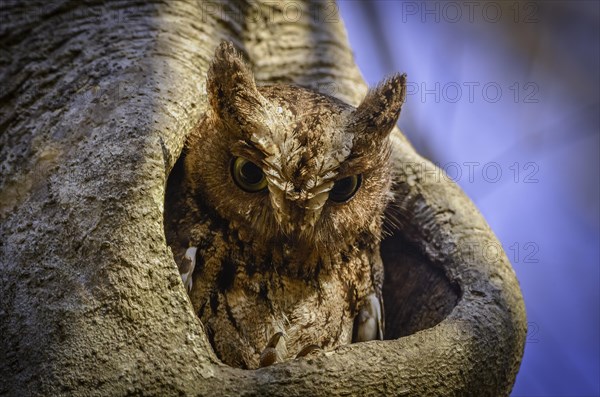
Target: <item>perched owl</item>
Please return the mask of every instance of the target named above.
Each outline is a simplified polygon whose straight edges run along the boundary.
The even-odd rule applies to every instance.
[[[207,76],[208,111],[187,142],[182,163],[182,173],[171,196],[176,214],[170,214],[168,238],[193,305],[219,358],[228,365],[251,369],[304,355],[318,348],[327,351],[348,343],[383,338],[383,314],[382,297],[383,267],[379,251],[384,210],[391,199],[392,172],[389,161],[391,147],[388,137],[398,118],[405,95],[405,75],[393,76],[370,91],[357,109],[335,98],[293,85],[257,86],[251,71],[230,43],[223,43],[217,48]]]

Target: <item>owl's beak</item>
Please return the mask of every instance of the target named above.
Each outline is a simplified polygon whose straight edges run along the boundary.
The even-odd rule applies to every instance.
[[[310,208],[305,201],[297,200],[293,201],[285,200],[283,204],[275,212],[276,219],[281,229],[286,236],[293,240],[303,240],[311,237],[322,211],[322,207],[315,209]]]
[[[321,214],[321,209],[316,210],[312,210],[300,207],[294,204],[287,206],[285,212],[276,212],[276,218],[282,230],[286,236],[294,240],[306,238],[310,236]]]
[[[276,219],[283,233],[290,239],[298,241],[312,239],[314,231],[322,213],[322,210],[328,198],[330,186],[326,185],[313,190],[312,192],[304,189],[295,187],[288,183],[282,190],[275,192],[271,190],[271,199]]]

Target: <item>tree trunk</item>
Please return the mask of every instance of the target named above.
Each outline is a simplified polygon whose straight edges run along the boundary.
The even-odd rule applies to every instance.
[[[300,0],[288,3],[271,1],[247,2],[86,2],[3,2],[0,20],[0,142],[1,176],[0,208],[2,241],[0,284],[0,394],[15,395],[353,395],[507,395],[512,387],[523,351],[526,323],[522,297],[514,274],[497,240],[470,201],[432,165],[418,156],[398,130],[394,136],[399,195],[394,210],[401,227],[382,244],[387,280],[384,288],[389,340],[349,345],[319,358],[292,361],[253,371],[231,368],[218,362],[186,295],[163,231],[164,194],[169,173],[180,153],[186,137],[206,109],[205,73],[214,49],[222,39],[230,40],[247,54],[259,82],[293,82],[326,91],[356,106],[367,90],[354,62],[335,3]]]

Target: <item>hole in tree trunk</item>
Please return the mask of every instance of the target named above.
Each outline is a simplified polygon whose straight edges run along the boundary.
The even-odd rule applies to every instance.
[[[457,303],[460,296],[460,289],[451,283],[440,268],[429,261],[416,247],[398,232],[382,240],[381,253],[385,270],[385,278],[383,290],[385,315],[385,339],[396,339],[436,325],[449,315]],[[183,174],[183,155],[175,165],[169,176],[166,189],[164,221],[167,243],[173,250],[176,258],[182,258],[188,242],[176,233],[181,227],[178,222],[182,205],[180,192]]]

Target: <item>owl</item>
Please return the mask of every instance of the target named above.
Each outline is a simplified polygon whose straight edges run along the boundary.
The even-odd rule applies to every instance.
[[[287,85],[257,86],[250,68],[230,42],[218,45],[207,75],[208,110],[187,141],[180,163],[180,175],[167,199],[174,200],[167,236],[194,309],[201,320],[215,353],[226,364],[248,370],[305,355],[332,350],[346,344],[383,338],[383,307],[382,300],[383,266],[380,254],[384,210],[392,197],[389,135],[397,120],[406,94],[406,75],[395,75],[368,92],[358,108],[301,86]]]

